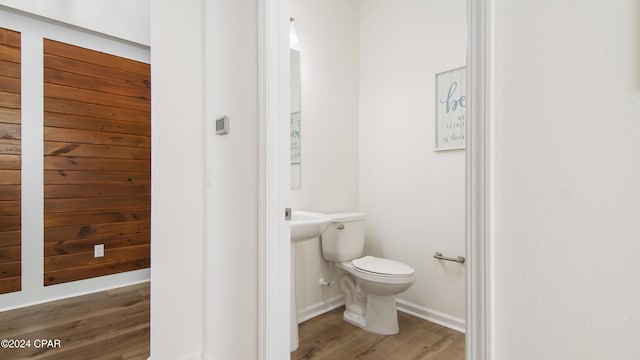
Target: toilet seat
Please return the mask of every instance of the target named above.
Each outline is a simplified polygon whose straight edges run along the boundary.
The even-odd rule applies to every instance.
[[[405,278],[414,276],[415,270],[409,266],[403,263],[389,259],[379,258],[371,256],[366,256],[361,258],[352,260],[352,263],[354,270],[362,273],[378,276],[396,278]]]

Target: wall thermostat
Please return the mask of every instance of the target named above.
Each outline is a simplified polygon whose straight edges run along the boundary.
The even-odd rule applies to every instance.
[[[215,123],[216,131],[216,135],[223,135],[229,133],[229,120],[228,116],[224,116],[216,119]]]

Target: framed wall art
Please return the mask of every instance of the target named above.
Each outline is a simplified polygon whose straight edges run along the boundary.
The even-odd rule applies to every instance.
[[[465,149],[466,115],[467,100],[466,91],[466,67],[462,67],[436,74],[436,128],[435,151]]]

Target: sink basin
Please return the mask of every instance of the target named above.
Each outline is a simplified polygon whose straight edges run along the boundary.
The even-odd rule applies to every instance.
[[[304,211],[293,211],[291,219],[291,239],[293,243],[301,241],[308,240],[318,237],[327,229],[330,222],[331,222],[331,218],[326,215],[319,213]]]

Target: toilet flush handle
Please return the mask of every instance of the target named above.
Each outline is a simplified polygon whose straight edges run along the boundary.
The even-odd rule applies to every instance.
[[[343,230],[345,228],[344,224],[339,224],[337,227],[338,230]]]

